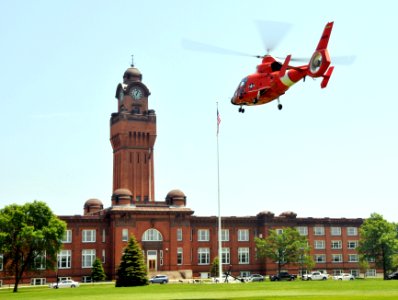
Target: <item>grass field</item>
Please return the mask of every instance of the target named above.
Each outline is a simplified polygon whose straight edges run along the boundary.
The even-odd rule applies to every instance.
[[[268,299],[281,299],[306,300],[310,299],[329,300],[359,300],[398,299],[398,281],[388,281],[367,279],[369,280],[337,281],[304,282],[299,280],[294,282],[270,282],[234,284],[176,284],[152,285],[141,287],[115,288],[113,284],[82,285],[78,288],[70,289],[51,289],[47,287],[20,288],[18,293],[12,293],[12,289],[0,289],[0,300],[16,299],[27,300],[58,300],[68,299],[101,300],[131,299],[138,300],[144,299],[155,300],[184,300],[211,299],[238,300],[249,299],[253,300]]]

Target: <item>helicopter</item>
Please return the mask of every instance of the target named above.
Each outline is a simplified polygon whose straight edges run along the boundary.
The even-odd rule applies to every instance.
[[[306,75],[315,78],[322,77],[321,88],[326,88],[327,85],[334,69],[334,66],[330,66],[331,60],[327,48],[334,22],[328,22],[325,27],[318,44],[308,64],[300,66],[292,66],[288,63],[293,59],[289,53],[282,64],[269,54],[262,56],[255,56],[262,59],[261,64],[257,65],[256,73],[249,75],[242,79],[231,99],[231,103],[239,106],[239,112],[244,114],[245,110],[243,106],[248,106],[265,104],[274,100],[278,100],[278,109],[281,110],[283,106],[280,102],[279,97],[283,95],[294,84],[301,80],[305,81]]]

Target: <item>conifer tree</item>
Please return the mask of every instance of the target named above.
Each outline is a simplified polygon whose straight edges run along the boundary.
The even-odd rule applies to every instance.
[[[96,258],[92,266],[92,270],[91,277],[94,282],[100,281],[104,281],[106,279],[106,275],[104,271],[103,266],[100,259],[98,258]]]
[[[147,271],[142,251],[139,245],[134,236],[131,236],[127,246],[124,250],[124,253],[117,271],[116,287],[138,286],[147,285],[148,283]]]

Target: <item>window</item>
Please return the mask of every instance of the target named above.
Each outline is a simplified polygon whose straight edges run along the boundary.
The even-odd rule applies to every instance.
[[[358,241],[348,241],[347,246],[348,249],[356,249],[358,245]]]
[[[71,250],[62,250],[58,253],[57,257],[58,265],[58,269],[67,269],[71,268]]]
[[[348,261],[351,262],[357,262],[359,261],[358,256],[357,254],[349,254],[348,257]]]
[[[92,280],[91,276],[82,276],[82,282],[87,283],[93,282],[92,281]]]
[[[366,272],[366,277],[376,277],[376,270],[374,269],[368,269]]]
[[[179,247],[178,249],[177,247],[177,265],[182,265],[183,263],[183,248]]]
[[[358,269],[351,269],[350,271],[350,275],[351,273],[354,277],[358,277],[360,274],[360,273]]]
[[[177,241],[182,241],[183,240],[182,229],[183,228],[177,228]]]
[[[38,270],[45,270],[46,268],[46,255],[45,251],[42,253],[36,253],[36,255],[33,261],[33,269]]]
[[[229,241],[229,229],[222,229],[221,232],[221,241],[225,242],[228,241]]]
[[[323,236],[325,233],[324,227],[322,226],[317,226],[313,228],[314,232],[314,235],[319,236]]]
[[[96,240],[96,230],[82,230],[82,242],[89,243],[95,242]]]
[[[247,229],[239,229],[238,232],[238,241],[249,241],[249,230]]]
[[[282,235],[283,233],[283,229],[277,228],[279,229],[275,229],[276,234],[278,235]]]
[[[342,262],[342,254],[332,254],[332,262],[334,263],[338,263]]]
[[[0,271],[4,270],[3,269],[3,256],[4,255],[0,254]]]
[[[104,248],[102,251],[102,263],[105,264],[106,260],[106,253]]]
[[[142,237],[142,241],[162,241],[163,239],[162,235],[161,234],[158,230],[154,229],[149,229],[145,231]]]
[[[332,241],[331,242],[331,248],[334,249],[341,249],[342,247],[342,242],[339,240],[336,241],[336,240]]]
[[[82,268],[91,268],[96,257],[96,253],[95,249],[89,249],[87,250],[82,250]]]
[[[46,279],[44,278],[31,278],[31,285],[45,285],[46,283]]]
[[[123,230],[122,228],[122,241],[126,242],[127,240],[128,242],[128,229],[124,228]]]
[[[325,263],[326,261],[326,255],[324,254],[318,254],[314,256],[315,262],[318,263]]]
[[[210,262],[210,249],[208,248],[198,248],[198,264],[201,265],[208,265]]]
[[[339,269],[334,269],[333,272],[333,276],[337,276],[342,274],[343,272],[343,270]]]
[[[221,259],[223,265],[224,264],[230,264],[230,248],[222,248],[222,254],[221,252],[222,261]]]
[[[243,248],[238,248],[238,258],[239,264],[249,264],[249,248],[245,248],[247,247]]]
[[[72,230],[66,230],[61,241],[63,243],[71,243],[72,241]]]
[[[334,236],[341,236],[341,227],[331,227],[331,235]]]
[[[308,227],[306,226],[299,226],[295,228],[297,229],[296,230],[300,233],[299,234],[303,236],[307,236],[308,234]]]
[[[106,231],[104,228],[102,231],[102,242],[105,243],[106,241]]]
[[[347,227],[347,235],[350,236],[356,236],[358,235],[358,231],[356,227]]]
[[[207,229],[199,229],[198,232],[198,241],[209,241],[209,230]]]
[[[315,240],[314,243],[314,249],[325,249],[325,241],[323,240]]]

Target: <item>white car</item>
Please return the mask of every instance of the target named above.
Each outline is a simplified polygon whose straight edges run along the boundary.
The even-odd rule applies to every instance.
[[[346,273],[342,273],[342,274],[334,276],[333,277],[334,280],[354,280],[355,278],[352,274]]]
[[[62,280],[57,283],[54,283],[50,285],[50,287],[55,288],[72,288],[79,287],[79,283],[75,281],[71,280]]]
[[[327,280],[328,278],[328,274],[319,272],[311,272],[313,273],[305,274],[302,276],[302,280]]]

